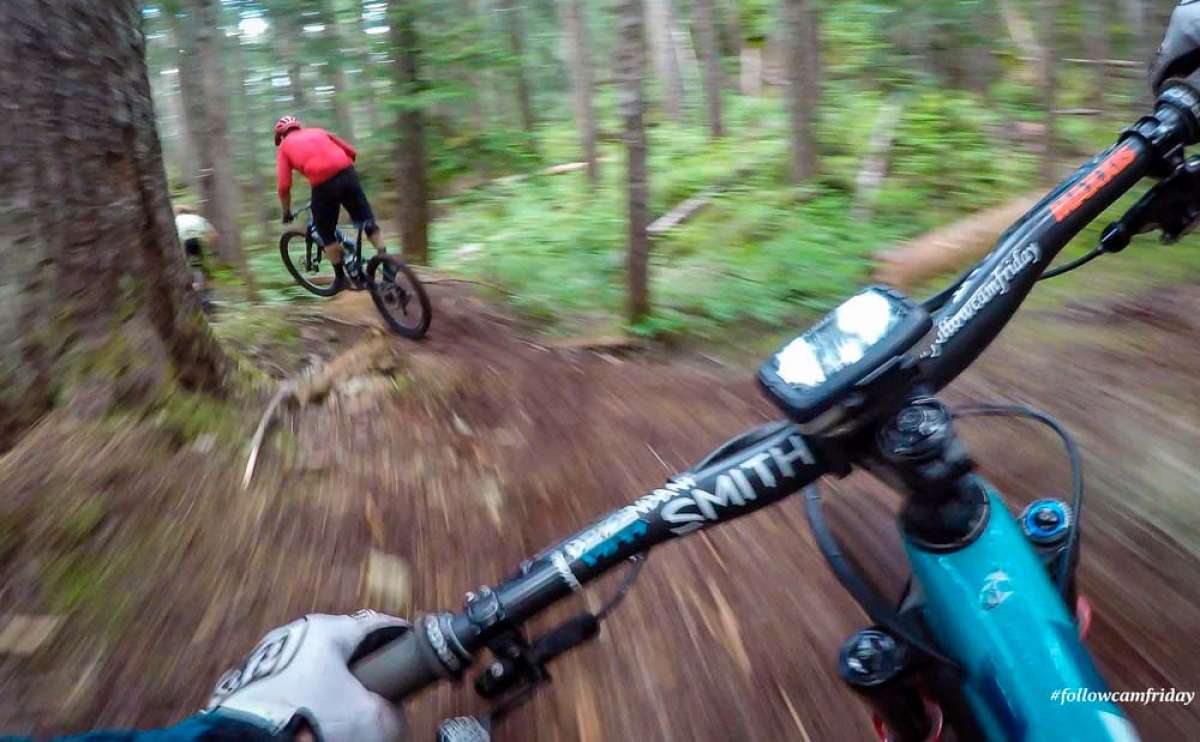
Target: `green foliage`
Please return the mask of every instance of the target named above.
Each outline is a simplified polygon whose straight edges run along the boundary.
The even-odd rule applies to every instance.
[[[654,335],[704,333],[749,322],[775,325],[830,305],[867,277],[872,251],[1003,200],[1032,186],[1044,110],[1035,70],[1006,33],[997,6],[987,0],[930,3],[917,0],[810,0],[819,17],[822,55],[818,178],[801,190],[787,183],[788,119],[775,85],[757,99],[725,94],[727,138],[712,142],[702,126],[698,71],[685,69],[689,111],[683,123],[667,121],[655,99],[656,81],[648,79],[650,213],[658,217],[688,198],[703,194],[709,205],[688,223],[654,242],[651,268],[653,315],[633,330]],[[580,159],[556,5],[543,0],[516,3],[525,39],[522,59],[512,54],[506,17],[491,4],[418,0],[413,5],[421,72],[416,88],[399,81],[397,18],[401,5],[350,0],[225,0],[229,29],[248,17],[266,18],[271,25],[246,51],[249,112],[275,110],[291,93],[282,30],[301,19],[303,63],[314,121],[332,124],[332,71],[345,70],[360,149],[359,168],[379,215],[387,220],[395,180],[396,114],[419,109],[425,121],[428,171],[437,202],[431,238],[436,266],[500,285],[513,305],[557,331],[619,325],[624,297],[626,233],[623,157],[610,60],[615,39],[609,6],[584,2],[599,87],[595,103],[604,140],[601,185],[591,192],[580,174],[538,177],[541,167]],[[1085,156],[1109,144],[1142,93],[1140,80],[1106,68],[1063,63],[1058,66],[1058,108],[1091,108],[1102,82],[1111,116],[1058,116],[1058,139],[1065,157]],[[881,107],[897,100],[903,109],[871,221],[855,221],[850,216],[860,171]],[[766,48],[768,78],[782,75],[778,0],[737,0],[735,8],[719,5],[723,38],[736,29],[743,42]],[[315,301],[293,284],[279,262],[273,228],[250,237],[249,261],[265,304],[278,305]],[[241,305],[219,333],[237,348],[295,343],[277,316],[251,321]],[[1059,56],[1085,56],[1096,9],[1086,2],[1060,3],[1057,25]],[[520,130],[512,74],[519,63],[529,79],[540,126],[533,134]],[[1123,13],[1108,12],[1106,22],[1114,57],[1139,58],[1138,44]],[[171,65],[174,51],[152,33],[151,65]],[[682,31],[690,31],[690,3],[676,3]],[[1029,2],[1012,6],[1029,22],[1037,19]],[[164,28],[163,14],[146,14],[151,32]],[[240,279],[219,269],[216,283],[224,288]],[[339,24],[340,34],[315,30],[317,21]],[[723,59],[727,72],[737,75],[736,59]]]
[[[654,242],[651,265],[653,314],[632,330],[649,335],[712,334],[749,323],[775,327],[832,306],[867,278],[873,251],[1020,190],[1031,165],[1028,157],[1008,157],[985,133],[993,120],[971,96],[931,90],[916,94],[906,104],[893,151],[893,164],[873,220],[865,223],[850,219],[855,178],[882,96],[871,94],[837,96],[820,123],[821,142],[828,151],[821,182],[799,190],[786,184],[786,121],[779,100],[731,100],[729,138],[711,143],[701,127],[658,124],[650,132],[651,211],[656,215],[697,194],[706,193],[711,201],[694,219]],[[515,307],[559,330],[612,326],[622,314],[625,224],[620,161],[606,165],[600,190],[589,194],[580,175],[535,177],[465,193],[440,204],[448,216],[433,228],[435,262],[441,268],[483,278],[506,288]],[[558,142],[561,133],[545,131],[544,139]]]
[[[1028,153],[999,141],[996,133],[1002,124],[994,118],[980,100],[968,94],[941,89],[922,91],[907,100],[892,149],[892,168],[879,196],[880,216],[898,219],[913,219],[925,227],[932,227],[952,217],[996,204],[1005,197],[1030,184],[1035,168],[1034,158]]]

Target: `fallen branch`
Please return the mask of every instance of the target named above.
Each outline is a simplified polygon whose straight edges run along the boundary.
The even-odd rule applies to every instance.
[[[296,381],[289,381],[282,384],[270,400],[264,413],[260,420],[252,439],[250,453],[242,482],[243,490],[248,489],[251,482],[259,455],[267,430],[274,419],[277,410],[284,400],[295,395]]]
[[[901,289],[912,286],[922,280],[960,268],[987,253],[1006,228],[1034,205],[1044,194],[1040,191],[1033,191],[1002,204],[971,215],[951,224],[922,235],[900,246],[889,249],[877,255],[877,265],[872,277],[876,280]]]
[[[281,384],[268,403],[251,440],[251,448],[242,482],[243,489],[249,488],[265,437],[283,402],[294,399],[302,406],[329,393],[335,380],[350,378],[356,375],[373,371],[388,371],[395,368],[397,357],[389,341],[381,334],[369,341],[359,344],[325,364],[309,368]]]
[[[668,212],[657,219],[647,227],[647,233],[652,237],[658,237],[685,222],[705,207],[715,193],[715,189],[707,189],[699,194],[689,198],[678,204]]]
[[[1065,109],[1057,109],[1053,112],[1057,115],[1075,115],[1088,116],[1101,115],[1106,112],[1102,109],[1080,108],[1069,108]]]
[[[1108,59],[1063,58],[1059,60],[1063,62],[1090,65],[1098,65],[1114,67],[1140,69],[1146,67],[1145,63],[1130,60]]]

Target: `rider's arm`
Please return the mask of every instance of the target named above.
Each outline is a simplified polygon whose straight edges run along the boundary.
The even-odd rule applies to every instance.
[[[318,738],[325,742],[408,742],[407,723],[402,711],[386,699],[367,690],[351,673],[348,664],[360,648],[370,649],[411,630],[406,621],[368,611],[361,611],[349,616],[311,615],[269,632],[239,666],[227,671],[219,680],[205,711],[166,729],[137,731],[99,731],[62,739],[57,742],[313,742]],[[1,736],[0,742],[29,742]]]
[[[353,146],[344,140],[331,133],[327,134],[333,142],[347,154],[352,161],[356,161],[357,152]]]
[[[277,151],[277,172],[278,194],[282,209],[285,216],[291,214],[291,196],[290,191],[292,183],[292,166],[284,150],[281,146]]]
[[[261,726],[220,714],[199,714],[188,718],[169,728],[146,730],[110,730],[89,732],[81,735],[55,738],[53,742],[289,742],[293,740],[300,742],[300,738],[292,733],[273,734]],[[0,742],[32,742],[32,738],[0,737]],[[305,732],[310,740],[312,736]]]

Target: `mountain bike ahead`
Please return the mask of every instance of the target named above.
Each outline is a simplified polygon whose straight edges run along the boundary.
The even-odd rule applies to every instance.
[[[369,289],[375,305],[391,329],[403,336],[418,339],[426,334],[432,318],[432,308],[424,288],[412,270],[400,259],[388,254],[374,256],[364,266],[362,256],[364,228],[359,226],[355,240],[351,241],[340,228],[335,230],[335,237],[343,245],[343,263],[337,266],[326,258],[324,248],[317,237],[313,221],[309,218],[303,231],[288,229],[281,235],[279,247],[283,263],[298,285],[318,296],[331,297],[348,287],[352,290]],[[310,204],[305,204],[295,214],[310,211]]]
[[[1200,157],[1186,159],[1182,148],[1200,140],[1200,74],[1185,84],[1176,80],[1159,98],[1154,112],[1123,132],[1116,144],[1077,170],[1007,231],[988,256],[943,291],[919,304],[890,289],[868,287],[776,353],[758,372],[763,390],[790,419],[742,433],[666,484],[534,556],[500,584],[468,593],[463,611],[422,615],[412,629],[352,661],[353,672],[367,687],[399,702],[440,680],[458,680],[482,649],[494,657],[474,683],[480,695],[499,700],[485,718],[458,718],[442,724],[441,739],[486,739],[488,727],[548,679],[547,662],[598,634],[599,623],[628,589],[648,550],[662,542],[752,512],[802,490],[817,543],[837,576],[874,624],[848,638],[837,657],[841,677],[872,707],[881,739],[909,741],[955,737],[962,740],[1135,740],[1138,736],[1117,705],[1086,693],[1079,703],[1059,703],[1056,689],[1106,689],[1081,639],[1089,613],[1074,594],[1083,483],[1078,453],[1068,434],[1048,416],[1024,408],[986,407],[950,412],[935,395],[972,363],[1007,324],[1039,277],[1058,275],[1104,253],[1121,251],[1136,234],[1156,229],[1174,240],[1200,219]],[[1014,518],[995,489],[979,475],[953,427],[955,417],[1018,414],[1048,424],[1063,438],[1073,469],[1073,501],[1040,500]],[[913,576],[899,604],[883,599],[853,567],[825,524],[815,483],[823,475],[844,476],[859,466],[906,495],[898,522]],[[526,639],[523,622],[600,575],[633,559],[626,582],[602,610],[579,615],[540,637]],[[1082,258],[1048,272],[1051,261],[1079,231],[1146,176],[1160,181],[1104,232],[1099,246]]]

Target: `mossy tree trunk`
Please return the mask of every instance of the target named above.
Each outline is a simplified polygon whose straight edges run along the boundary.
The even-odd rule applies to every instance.
[[[175,233],[145,64],[140,4],[134,0],[5,0],[0,5],[0,87],[5,101],[20,101],[20,113],[8,117],[0,147],[0,296],[0,450],[9,447],[25,429],[55,405],[69,405],[82,414],[101,414],[114,404],[145,402],[179,384],[189,389],[219,390],[228,364],[209,332],[189,283],[185,260]]]

